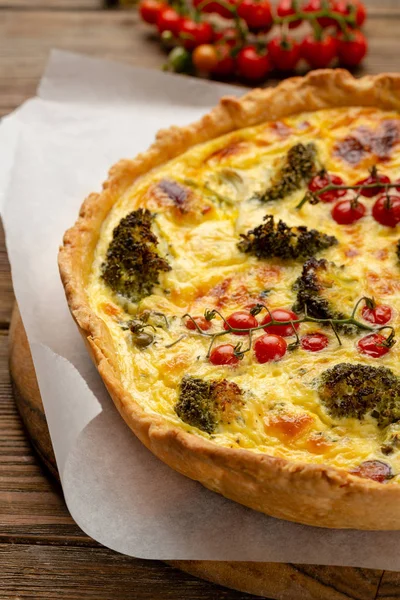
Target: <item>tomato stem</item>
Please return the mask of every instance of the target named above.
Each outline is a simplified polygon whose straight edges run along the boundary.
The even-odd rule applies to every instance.
[[[383,183],[378,181],[378,182],[370,184],[341,185],[330,184],[319,190],[315,192],[307,191],[304,197],[301,201],[296,207],[296,209],[301,209],[304,204],[308,202],[315,203],[319,201],[318,197],[322,194],[329,191],[340,190],[357,190],[370,189],[383,188],[387,195],[387,190],[391,188],[395,188],[399,187],[399,183]]]

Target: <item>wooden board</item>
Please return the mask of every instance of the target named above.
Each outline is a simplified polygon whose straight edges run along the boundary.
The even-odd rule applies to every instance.
[[[378,570],[343,568],[308,565],[297,565],[269,563],[220,562],[202,561],[173,561],[172,565],[192,574],[229,587],[261,596],[282,600],[308,600],[315,599],[337,600],[347,598],[366,600],[375,598],[378,584],[382,573]],[[33,365],[29,347],[18,309],[14,308],[10,331],[10,367],[16,403],[33,444],[39,455],[53,475],[57,477],[56,465]]]

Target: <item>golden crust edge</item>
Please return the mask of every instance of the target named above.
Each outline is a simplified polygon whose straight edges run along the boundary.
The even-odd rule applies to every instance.
[[[162,416],[146,414],[129,392],[123,388],[118,376],[119,369],[111,338],[103,321],[93,313],[86,298],[85,279],[90,273],[93,253],[101,226],[115,200],[142,175],[184,152],[192,146],[244,127],[282,118],[299,112],[344,106],[369,106],[389,110],[400,110],[400,74],[381,74],[355,79],[347,70],[316,70],[306,76],[288,79],[275,88],[252,90],[240,99],[231,97],[222,98],[219,105],[197,122],[183,128],[175,127],[160,131],[150,149],[131,160],[122,160],[112,167],[100,194],[92,194],[83,202],[77,223],[65,233],[59,256],[59,268],[69,307],[102,378],[118,410],[130,428],[148,449],[172,468],[230,499],[275,517],[319,527],[379,530],[400,529],[400,486],[380,484],[370,480],[358,478],[346,472],[330,466],[305,464],[252,452],[248,450],[225,448],[166,423]]]

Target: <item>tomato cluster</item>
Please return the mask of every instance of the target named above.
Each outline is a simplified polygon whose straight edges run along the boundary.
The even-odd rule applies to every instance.
[[[156,27],[164,45],[171,49],[167,66],[174,71],[199,73],[222,78],[236,75],[250,82],[259,82],[266,79],[271,71],[292,72],[303,62],[311,69],[328,67],[334,64],[340,64],[347,67],[356,67],[367,53],[367,41],[360,29],[366,18],[366,10],[361,0],[280,0],[274,10],[269,0],[192,0],[191,5],[176,0],[140,0],[139,11],[143,20]],[[311,30],[302,40],[289,34],[289,30],[294,30],[304,22],[308,22]]]
[[[400,180],[396,181],[393,185],[389,177],[379,173],[375,167],[369,176],[359,181],[353,186],[345,186],[343,180],[337,175],[323,171],[312,178],[308,185],[309,191],[313,194],[317,193],[318,200],[325,203],[335,203],[331,211],[332,218],[340,225],[349,225],[356,222],[367,214],[367,207],[358,197],[373,198],[378,196],[372,208],[371,213],[374,219],[382,225],[394,228],[400,223],[400,196],[394,192],[400,192]],[[331,186],[343,186],[357,193],[350,199],[337,200],[347,193],[348,189],[329,189]],[[390,184],[391,188],[384,188],[385,184]]]

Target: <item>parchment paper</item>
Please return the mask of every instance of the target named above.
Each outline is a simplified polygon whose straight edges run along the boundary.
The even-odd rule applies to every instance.
[[[67,503],[72,516],[84,531],[106,546],[136,557],[155,559],[193,559],[290,562],[355,566],[400,570],[400,532],[382,532],[332,531],[297,525],[267,517],[229,501],[176,473],[158,460],[141,445],[120,418],[87,354],[80,336],[69,314],[57,269],[57,251],[64,231],[75,221],[81,202],[88,193],[99,189],[109,167],[121,157],[131,157],[148,146],[159,128],[193,121],[215,104],[222,94],[240,94],[238,88],[111,63],[60,52],[53,52],[36,98],[29,101],[0,125],[0,199],[6,200],[3,213],[15,292],[29,339]]]

